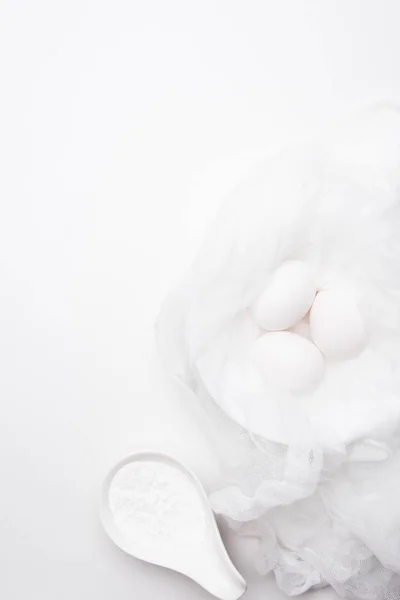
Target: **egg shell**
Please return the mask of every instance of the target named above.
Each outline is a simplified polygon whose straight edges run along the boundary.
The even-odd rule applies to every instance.
[[[298,392],[313,388],[322,378],[324,370],[324,358],[316,346],[308,340],[294,333],[284,331],[282,332],[272,332],[262,335],[254,344],[252,356],[253,361],[263,377],[267,382],[285,389]]]
[[[345,289],[332,289],[319,292],[316,297],[310,313],[310,330],[313,341],[320,350],[328,359],[337,360],[344,360],[355,357],[364,349],[366,342],[366,332],[364,322],[357,306],[356,300],[351,292]]]
[[[273,331],[288,329],[300,321],[310,309],[316,294],[316,288],[311,270],[304,262],[292,260],[284,262],[272,272],[269,282],[265,290],[250,307],[250,311],[254,320],[258,326],[266,330]]]

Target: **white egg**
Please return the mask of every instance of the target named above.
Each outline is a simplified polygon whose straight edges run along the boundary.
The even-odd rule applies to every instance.
[[[323,375],[324,369],[324,360],[322,355],[313,343],[295,333],[283,331],[267,333],[258,338],[253,347],[252,359],[265,380],[271,384],[293,391],[304,391],[313,387],[319,382]]]
[[[309,268],[303,261],[285,261],[272,272],[269,284],[261,295],[251,306],[250,310],[254,320],[261,328],[271,331],[276,331],[290,328],[303,318],[310,308],[315,297],[316,289],[312,274]]]
[[[366,333],[363,320],[354,297],[348,290],[340,288],[339,289],[325,290],[318,293],[315,300],[310,313],[310,329],[312,338],[315,344],[328,359],[343,360],[354,357],[363,350],[366,342]]]

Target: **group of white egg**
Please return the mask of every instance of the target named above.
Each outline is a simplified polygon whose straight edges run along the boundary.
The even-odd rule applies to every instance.
[[[252,318],[262,331],[254,345],[252,359],[264,378],[270,383],[294,392],[302,392],[312,390],[323,378],[326,359],[334,361],[345,360],[355,357],[363,350],[366,340],[365,326],[354,297],[349,290],[341,286],[318,290],[311,270],[305,262],[293,260],[283,263],[273,271],[266,289],[249,308]]]

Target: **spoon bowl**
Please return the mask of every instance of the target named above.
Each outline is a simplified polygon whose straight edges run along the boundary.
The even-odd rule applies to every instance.
[[[222,540],[206,494],[200,482],[191,470],[171,456],[160,452],[147,451],[135,453],[119,461],[110,471],[106,477],[102,488],[100,512],[101,521],[107,534],[118,547],[128,554],[144,561],[174,570],[187,576],[196,582],[213,595],[222,600],[237,600],[242,597],[246,590],[246,583],[231,561]],[[138,466],[139,462],[146,470],[158,465],[182,480],[190,491],[190,502],[185,511],[192,511],[193,523],[196,523],[196,531],[201,531],[201,539],[194,535],[192,540],[188,530],[185,537],[168,540],[168,543],[159,543],[139,544],[132,535],[128,535],[117,521],[111,505],[110,494],[114,481],[131,465]],[[130,492],[135,493],[134,487]],[[179,520],[179,514],[175,517]]]

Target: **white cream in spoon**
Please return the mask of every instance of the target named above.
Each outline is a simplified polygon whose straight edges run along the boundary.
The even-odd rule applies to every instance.
[[[101,507],[101,519],[109,536],[125,552],[145,561],[172,569],[188,576],[221,600],[238,600],[246,591],[246,583],[233,565],[225,549],[206,495],[200,483],[192,473],[178,461],[162,453],[144,452],[126,458],[112,469],[104,483]]]

